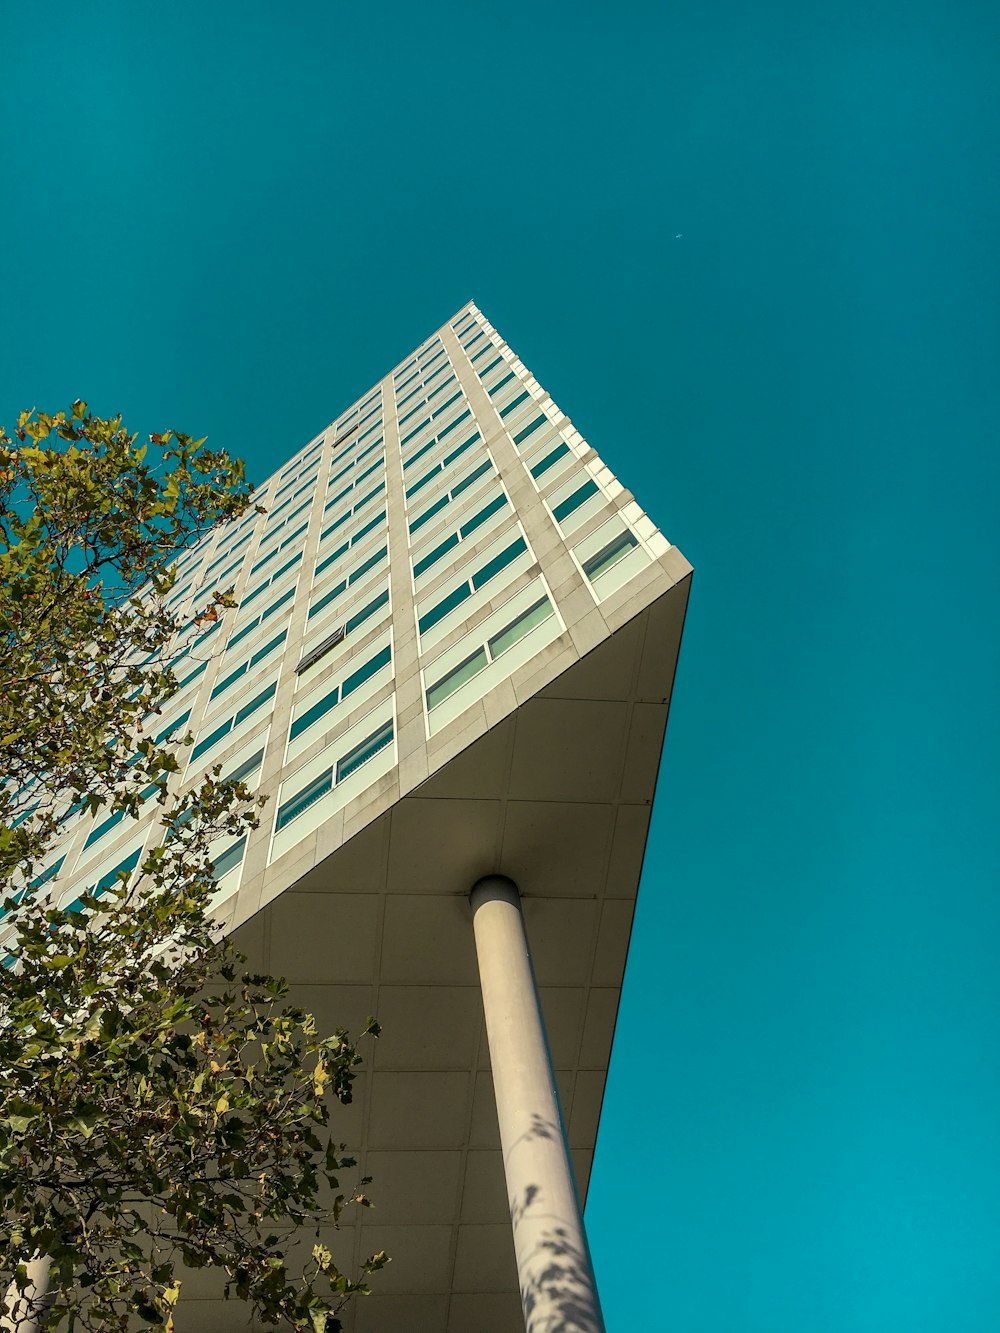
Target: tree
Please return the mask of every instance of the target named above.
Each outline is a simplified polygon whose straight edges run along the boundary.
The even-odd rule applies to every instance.
[[[241,464],[181,434],[152,435],[155,468],[118,419],[100,420],[78,401],[67,415],[21,414],[14,442],[0,430],[0,628],[6,649],[0,691],[0,892],[4,898],[0,974],[0,1289],[7,1288],[10,1327],[122,1331],[137,1319],[169,1329],[186,1267],[221,1268],[226,1292],[247,1301],[262,1321],[320,1333],[340,1328],[337,1311],[387,1259],[375,1254],[354,1279],[339,1271],[328,1248],[317,1241],[301,1275],[293,1275],[285,1245],[291,1227],[336,1225],[345,1206],[367,1204],[363,1185],[341,1191],[339,1177],[356,1165],[326,1133],[332,1101],[348,1102],[359,1051],[344,1030],[322,1038],[309,1014],[287,1006],[283,982],[241,972],[244,961],[212,924],[213,848],[256,824],[255,799],[242,783],[221,780],[218,767],[180,790],[177,751],[191,736],[147,735],[231,600],[230,591],[207,588],[203,609],[184,627],[170,609],[179,558],[188,542],[251,504]],[[61,906],[51,866],[65,820],[85,810],[135,815],[144,801],[156,799],[162,836],[133,869]]]

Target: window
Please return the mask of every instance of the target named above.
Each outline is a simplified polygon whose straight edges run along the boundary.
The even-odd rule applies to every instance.
[[[301,675],[341,642],[345,639],[346,632],[344,627],[340,627],[332,634],[323,640],[313,649],[302,658],[295,668],[295,675]]]
[[[275,831],[279,832],[323,796],[333,789],[333,769],[331,768],[313,780],[295,796],[283,804],[278,811],[275,823]]]
[[[489,661],[485,648],[480,647],[472,654],[428,689],[426,695],[428,712],[436,707],[467,681],[488,665]]]
[[[241,611],[259,596],[272,584],[293,568],[301,561],[303,553],[300,551],[255,588],[244,596],[240,604]]]
[[[245,852],[248,838],[244,836],[227,848],[218,858],[214,859],[212,867],[213,876],[216,881],[220,880],[230,871],[238,867],[242,862]]]
[[[521,554],[527,551],[527,545],[522,537],[517,540],[484,565],[477,573],[473,575],[471,580],[473,589],[477,591],[511,563]]]
[[[273,682],[234,715],[222,723],[195,745],[191,757],[192,762],[208,751],[232,731],[238,727],[274,697],[277,682]]]
[[[419,560],[413,567],[414,579],[418,578],[440,560],[445,554],[470,536],[498,512],[508,505],[506,494],[502,493],[495,497],[455,532],[450,534],[430,552]]]
[[[523,402],[529,398],[528,392],[524,391],[499,411],[501,418],[505,418],[511,413]]]
[[[589,580],[594,581],[598,576],[611,568],[634,548],[638,545],[637,539],[629,530],[621,533],[590,557],[583,564],[583,570]]]
[[[475,431],[472,435],[443,459],[442,463],[432,469],[429,475],[433,475],[440,470],[448,466],[474,444],[480,437],[479,432]],[[435,437],[403,462],[404,471],[441,442]]]
[[[527,543],[520,537],[487,562],[467,580],[454,589],[438,603],[421,617],[418,624],[420,634],[424,634],[476,591],[480,590],[486,583],[528,550]]]
[[[491,342],[487,342],[487,344],[473,355],[470,359],[473,365],[481,358],[495,350],[495,345]]]
[[[238,667],[230,673],[214,687],[210,695],[210,700],[215,698],[223,692],[277,648],[285,641],[287,634],[287,628],[272,639]]]
[[[207,660],[201,663],[178,683],[178,693],[182,692],[199,677],[206,669],[208,664]]]
[[[242,567],[244,556],[241,556],[230,564],[220,573],[216,576],[215,581],[217,585],[223,585],[225,580],[229,578],[229,576]],[[206,571],[205,578],[206,583],[208,580],[208,576],[210,571]]]
[[[352,507],[348,508],[322,531],[320,541],[324,540],[350,519],[352,515],[357,513],[370,501],[384,490],[384,481]],[[373,526],[385,518],[384,509],[369,525],[364,531],[368,531]],[[357,534],[353,540],[357,541],[361,534]]]
[[[224,774],[224,781],[243,782],[248,784],[261,767],[265,751],[261,749],[240,764],[229,773]]]
[[[387,547],[384,546],[363,562],[349,575],[327,591],[310,607],[307,618],[310,619],[324,609],[341,595],[345,589],[361,579],[368,572],[383,561],[387,555]],[[323,566],[317,567],[317,575],[328,562],[324,561]],[[343,554],[343,550],[334,554]]]
[[[406,445],[415,438],[434,420],[445,412],[461,396],[460,392],[438,409],[405,436],[401,441],[401,448],[405,449]],[[438,441],[442,440],[462,422],[471,415],[471,409],[466,409],[438,433]]]
[[[346,677],[339,686],[335,686],[325,694],[292,723],[289,734],[289,739],[294,740],[337,706],[374,675],[391,662],[391,647],[386,645],[376,653],[362,666]]]
[[[553,616],[554,610],[548,597],[544,596],[516,616],[511,622],[488,639],[485,645],[481,646],[428,687],[426,693],[427,709],[429,713],[457,690],[524,637],[533,629]]]
[[[548,419],[544,413],[538,416],[517,434],[513,438],[514,445],[519,447],[531,434],[541,426],[545,424]]]
[[[123,821],[128,812],[124,810],[119,810],[94,827],[86,839],[84,845],[84,850],[99,841]],[[140,805],[155,793],[158,794],[162,788],[162,780],[150,784],[140,793],[138,798]]]
[[[65,860],[65,855],[57,859],[53,864],[33,879],[27,886],[16,892],[7,896],[4,901],[0,903],[0,919],[11,909],[4,904],[10,900],[16,905],[28,894],[33,892],[55,879]]]
[[[441,496],[409,523],[409,533],[413,534],[443,508],[470,487],[483,476],[493,471],[493,459],[488,457],[469,473],[448,492]]]
[[[548,597],[543,597],[522,613],[510,624],[489,639],[487,646],[492,660],[496,660],[501,654],[511,647],[538,625],[550,618],[554,613]]]
[[[84,910],[83,898],[88,895],[99,897],[107,891],[123,875],[126,879],[138,864],[141,853],[141,844],[131,854],[102,876],[96,883],[89,886],[83,893],[63,909],[68,912],[80,912]]]
[[[345,634],[349,634],[389,602],[389,594],[387,589],[347,620],[345,627]]]
[[[226,652],[259,627],[261,623],[275,613],[295,596],[296,588],[293,586],[285,591],[275,602],[270,605],[255,618],[239,629],[230,639],[227,645]]]
[[[141,853],[141,847],[134,850],[130,855],[122,860],[118,865],[101,877],[95,885],[87,891],[99,896],[109,888],[122,876],[128,876],[135,868],[139,861]]]
[[[404,397],[397,397],[397,412],[422,391],[426,391],[436,378],[448,369],[448,363],[444,362],[423,379],[421,383],[412,388]],[[401,389],[406,387],[418,376],[414,375],[405,385],[400,386]],[[443,349],[437,356],[443,355]],[[401,425],[405,418],[400,418]],[[442,386],[438,386],[437,393]],[[424,405],[420,403],[418,407]]]
[[[557,522],[561,522],[589,499],[593,495],[597,493],[599,488],[593,479],[589,479],[553,509],[553,515]]]
[[[389,720],[336,763],[336,780],[338,784],[343,781],[388,745],[393,740],[393,721]]]
[[[569,453],[569,447],[565,442],[561,442],[535,465],[531,469],[531,475],[536,479],[542,475],[561,458]]]

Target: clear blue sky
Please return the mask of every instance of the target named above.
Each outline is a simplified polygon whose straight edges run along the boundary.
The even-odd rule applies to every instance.
[[[587,1216],[612,1333],[993,1333],[1000,1320],[1000,876],[998,872],[998,453],[1000,10],[995,3],[663,3],[571,4],[96,3],[5,4],[0,20],[0,149],[6,198],[1,218],[0,422],[30,403],[53,408],[80,394],[145,431],[176,425],[243,454],[260,479],[470,297],[478,303],[697,570]]]

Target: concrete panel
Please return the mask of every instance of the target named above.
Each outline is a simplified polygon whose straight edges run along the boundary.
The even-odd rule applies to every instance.
[[[482,1019],[482,1005],[478,988],[445,986],[398,986],[382,985],[378,999],[378,1017],[383,1029],[374,1053],[374,1067],[378,1070],[467,1070],[475,1064]]]
[[[481,876],[491,871],[497,863],[501,807],[499,801],[462,798],[428,798],[401,801],[392,811],[389,862],[391,880],[397,892],[448,894],[463,894]]]
[[[365,1174],[373,1177],[372,1194],[375,1207],[370,1216],[380,1224],[420,1225],[433,1223],[449,1224],[455,1219],[462,1178],[462,1154],[458,1151],[373,1151],[365,1157]]]
[[[482,1291],[499,1292],[518,1290],[511,1230],[509,1220],[494,1224],[460,1224],[454,1272],[454,1292]]]
[[[368,1145],[370,1149],[399,1150],[457,1149],[464,1146],[470,1117],[471,1077],[468,1073],[386,1072],[372,1075],[372,1089],[368,1125]]]
[[[470,1150],[466,1160],[461,1215],[461,1222],[476,1223],[486,1223],[509,1222],[510,1212],[502,1153],[498,1150]]]
[[[336,894],[301,894],[289,892],[276,899],[270,908],[270,966],[273,972],[293,982],[369,982],[374,974],[380,903],[375,895]]]
[[[456,1293],[451,1300],[450,1315],[446,1333],[514,1333],[524,1324],[519,1293],[486,1293],[476,1294]]]
[[[361,1234],[361,1251],[365,1256],[384,1250],[393,1256],[392,1261],[378,1276],[378,1290],[380,1294],[446,1292],[450,1289],[452,1265],[451,1251],[452,1227],[437,1224],[398,1226],[373,1223],[363,1227]]]
[[[502,854],[498,862],[526,896],[584,896],[587,892],[600,893],[603,889],[610,854],[614,813],[612,805],[577,802],[534,801],[511,801],[507,804],[503,830]]]
[[[403,1295],[382,1294],[380,1290],[357,1301],[355,1333],[440,1333],[447,1329],[449,1298],[448,1294],[424,1294],[409,1292]]]
[[[381,979],[383,983],[415,983],[437,985],[475,985],[477,980],[475,956],[470,946],[470,911],[466,895],[443,897],[427,895],[392,895],[387,898],[382,942]]]
[[[510,795],[512,799],[598,802],[613,801],[618,794],[627,720],[627,705],[614,701],[547,699],[536,698],[528,701],[517,714],[517,732],[511,772]]]

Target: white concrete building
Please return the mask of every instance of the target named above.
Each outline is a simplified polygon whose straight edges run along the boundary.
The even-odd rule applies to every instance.
[[[385,1028],[339,1126],[372,1177],[376,1208],[329,1242],[343,1264],[384,1247],[394,1259],[347,1322],[358,1333],[510,1333],[526,1320],[531,1330],[600,1328],[565,1148],[582,1198],[586,1191],[691,570],[480,312],[471,303],[271,476],[254,496],[265,508],[215,532],[185,557],[172,602],[194,614],[209,588],[235,585],[238,606],[194,642],[177,674],[186,682],[163,727],[182,721],[196,733],[184,782],[216,763],[271,795],[256,833],[219,850],[217,910],[255,964],[289,978],[293,1000],[314,1011],[321,1026],[359,1025],[374,1012]],[[48,868],[63,902],[133,866],[160,833],[153,809],[142,819],[74,817]],[[192,1273],[177,1318],[177,1332],[247,1328],[245,1312]],[[540,1028],[521,934],[523,913],[546,1032]]]

